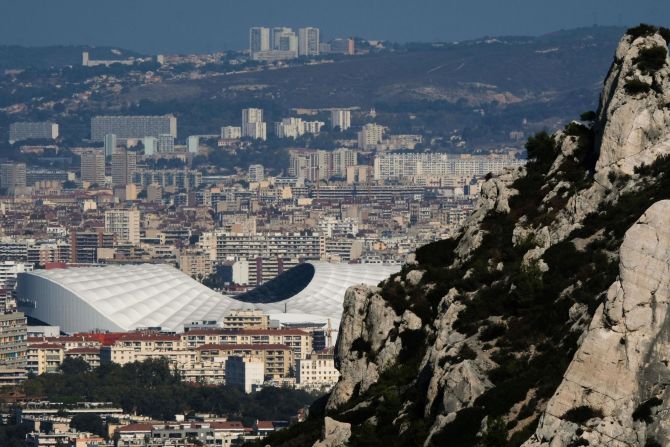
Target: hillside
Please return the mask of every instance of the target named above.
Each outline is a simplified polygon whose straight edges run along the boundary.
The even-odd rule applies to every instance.
[[[203,80],[186,80],[136,87],[110,100],[115,104],[142,104],[139,111],[161,113],[180,107],[188,111],[183,122],[190,130],[192,110],[201,109],[220,115],[219,121],[236,119],[238,114],[225,114],[227,104],[239,106],[258,104],[270,109],[284,110],[295,107],[320,108],[342,106],[376,107],[379,121],[390,124],[402,131],[428,129],[439,134],[449,134],[454,128],[465,132],[469,139],[480,143],[505,141],[511,130],[533,131],[560,127],[576,113],[596,108],[600,78],[611,62],[611,57],[622,29],[595,27],[561,32],[538,37],[503,37],[436,46],[425,44],[408,45],[401,51],[337,59],[329,63],[222,76]],[[204,120],[199,114],[191,132],[205,132],[197,127]],[[411,123],[406,117],[410,112],[417,116]]]
[[[67,46],[27,47],[15,45],[0,45],[0,69],[20,69],[33,68],[42,69],[52,67],[61,67],[71,65],[81,65],[82,61],[82,51],[89,51],[93,59],[124,59],[130,57],[139,57],[140,54],[127,50],[107,47]]]
[[[414,261],[376,287],[352,287],[347,293],[336,353],[342,377],[326,401],[314,403],[309,421],[263,441],[272,446],[520,446],[658,446],[670,444],[668,379],[670,278],[670,236],[667,225],[670,208],[670,87],[669,30],[642,26],[629,30],[621,40],[605,80],[598,111],[552,135],[540,133],[528,140],[528,167],[486,180],[478,206],[457,238],[434,243],[418,250]]]

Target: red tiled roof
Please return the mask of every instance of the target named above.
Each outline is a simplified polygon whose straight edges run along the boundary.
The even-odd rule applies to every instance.
[[[117,428],[118,432],[151,432],[154,424],[150,423],[136,423]]]
[[[262,421],[258,420],[256,424],[257,429],[266,430],[274,430],[274,425],[272,421]]]
[[[130,332],[121,335],[116,341],[180,341],[180,336],[178,335],[155,333]]]
[[[35,349],[62,349],[63,345],[55,343],[34,343],[36,344],[31,344],[27,347],[30,349],[32,348]]]
[[[225,430],[244,430],[245,428],[241,422],[237,421],[222,421],[220,422],[211,422],[210,427],[214,429]]]
[[[66,351],[65,354],[99,354],[100,352],[100,348],[98,347],[81,347],[77,348],[74,348]]]
[[[291,350],[293,349],[287,345],[279,344],[205,344],[194,348],[197,350],[224,350],[228,351],[233,350]]]
[[[197,335],[281,335],[302,335],[307,336],[310,334],[300,329],[256,329],[252,328],[244,329],[206,329],[203,328],[199,329],[192,329],[182,334],[182,336]]]

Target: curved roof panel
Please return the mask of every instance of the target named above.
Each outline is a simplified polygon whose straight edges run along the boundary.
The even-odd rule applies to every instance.
[[[168,330],[181,331],[184,324],[200,320],[221,320],[231,309],[252,307],[261,309],[272,315],[286,313],[300,315],[302,320],[320,322],[330,319],[338,321],[341,317],[344,294],[349,286],[363,283],[373,285],[400,269],[399,265],[365,264],[334,264],[322,262],[313,262],[293,268],[265,285],[237,297],[225,296],[214,291],[169,265],[157,264],[125,265],[42,270],[19,274],[17,290],[19,306],[29,316],[48,323],[61,326],[65,332],[76,332],[97,329],[116,331],[126,331],[141,327],[161,327]]]

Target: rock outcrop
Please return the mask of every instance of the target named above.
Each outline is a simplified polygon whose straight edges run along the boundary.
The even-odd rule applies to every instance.
[[[480,246],[484,236],[484,232],[480,229],[480,225],[484,218],[491,212],[504,214],[509,212],[509,198],[519,193],[511,187],[515,180],[525,175],[525,169],[520,169],[509,171],[499,176],[487,180],[482,184],[480,194],[477,205],[474,212],[469,216],[463,226],[464,232],[455,250],[457,256],[456,263],[464,263],[472,253]]]
[[[393,341],[389,340],[390,331],[400,324],[401,319],[381,296],[379,288],[360,285],[352,287],[347,290],[344,301],[344,310],[335,351],[337,362],[341,375],[341,379],[334,388],[327,403],[327,408],[336,409],[356,395],[364,392],[377,381],[380,373],[393,364],[401,348],[401,341],[398,337]]]
[[[670,228],[667,223],[670,212],[670,200],[656,202],[628,231],[620,250],[620,278],[608,289],[606,302],[599,307],[582,344],[564,376],[564,380],[549,403],[536,433],[525,447],[584,445],[575,443],[582,439],[592,446],[629,447],[643,445],[652,439],[664,446],[670,444],[670,428],[666,420],[655,419],[654,414],[667,412],[670,407],[670,391],[667,387],[670,382],[670,316],[667,311],[670,300]],[[575,421],[570,412],[581,407],[589,417],[583,421]],[[636,409],[643,408],[646,402],[649,407],[649,415],[636,415]]]
[[[325,417],[324,424],[320,440],[314,443],[313,447],[343,447],[347,446],[351,435],[351,424],[347,423],[339,422],[329,417]]]
[[[617,50],[614,63],[606,80],[601,99],[601,107],[598,119],[600,125],[598,129],[600,155],[596,166],[597,171],[606,173],[613,169],[629,175],[633,174],[634,168],[644,163],[648,164],[654,161],[658,156],[670,153],[670,141],[667,130],[670,123],[670,110],[667,106],[670,101],[670,67],[667,57],[667,43],[659,33],[642,37],[624,36]],[[666,50],[666,60],[664,65],[654,70],[648,69],[643,62],[645,53],[655,48]]]
[[[670,31],[642,27],[623,37],[603,90],[599,112],[567,126],[565,131],[536,139],[538,157],[526,167],[484,181],[479,202],[456,240],[433,243],[434,250],[449,249],[449,254],[421,249],[402,271],[377,287],[353,287],[347,292],[336,351],[341,378],[328,399],[325,413],[343,422],[328,419],[318,446],[353,445],[487,445],[488,440],[532,447],[612,446],[617,447],[670,445],[670,225],[670,177],[670,161],[659,157],[670,154],[670,68],[666,40]]]

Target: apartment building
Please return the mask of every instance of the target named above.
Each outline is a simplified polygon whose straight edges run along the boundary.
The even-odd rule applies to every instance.
[[[9,133],[9,140],[10,144],[20,141],[34,139],[56,140],[59,135],[59,125],[56,123],[46,121],[48,122],[17,122],[10,124]]]
[[[191,330],[180,335],[182,343],[188,348],[194,348],[205,345],[233,344],[238,345],[262,345],[269,344],[287,346],[291,348],[295,355],[295,358],[305,358],[308,354],[312,352],[312,338],[309,333],[298,329],[270,329],[249,328],[238,330],[212,329],[197,329]]]
[[[22,312],[12,312],[8,313],[0,314],[0,370],[5,369],[20,369],[25,368],[26,364],[27,340],[27,320],[25,316]]]
[[[318,352],[313,352],[304,359],[298,359],[296,362],[296,383],[303,386],[332,386],[336,384],[339,379],[340,375],[339,371],[335,368],[334,354],[332,350]]]
[[[259,363],[263,363],[264,378],[268,380],[276,380],[288,377],[294,364],[294,357],[293,350],[288,346],[281,344],[207,344],[195,348],[198,360],[202,362],[213,361],[224,358],[239,357],[247,359],[259,359]]]
[[[217,262],[222,263],[229,259],[248,259],[276,257],[282,257],[312,259],[321,259],[325,252],[325,242],[323,236],[315,232],[304,232],[302,233],[258,233],[254,234],[222,233],[217,233]]]
[[[101,151],[91,151],[81,154],[81,159],[80,170],[81,180],[94,184],[103,185],[105,182],[105,154]]]
[[[91,139],[94,141],[104,141],[105,135],[112,134],[121,139],[139,139],[149,136],[157,137],[162,134],[169,134],[176,138],[177,136],[177,120],[175,116],[171,115],[165,115],[163,116],[96,116],[91,119]]]
[[[389,153],[377,155],[374,160],[374,175],[376,180],[407,179],[419,180],[417,179],[460,177],[470,178],[476,176],[484,176],[489,173],[496,174],[500,173],[507,168],[516,168],[525,165],[525,160],[514,158],[510,156],[489,155],[485,156],[469,155],[456,155],[440,153]]]
[[[105,211],[105,231],[114,234],[117,241],[122,241],[129,242],[133,244],[139,244],[140,240],[140,211],[132,209],[113,209]]]
[[[258,309],[233,309],[223,318],[223,329],[230,330],[251,329],[249,328],[267,329],[269,326],[269,315]]]

